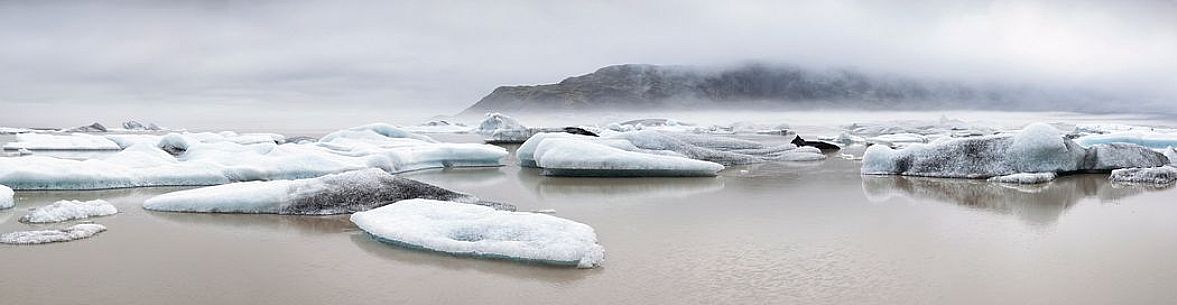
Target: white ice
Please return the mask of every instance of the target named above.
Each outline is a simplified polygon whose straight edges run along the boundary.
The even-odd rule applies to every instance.
[[[82,219],[93,217],[113,215],[119,211],[111,204],[103,200],[82,201],[72,200],[61,200],[52,204],[31,209],[27,214],[21,217],[20,221],[30,223],[46,223],[59,222]]]
[[[1170,166],[1160,166],[1162,167],[1140,168],[1129,168],[1113,170],[1109,178],[1112,182],[1148,184],[1165,185],[1177,182],[1177,168]]]
[[[1039,123],[1029,125],[1015,135],[1003,135],[940,140],[929,144],[915,144],[905,149],[897,150],[881,145],[870,146],[864,154],[861,173],[871,175],[899,175],[968,178],[985,178],[1022,173],[1064,173],[1082,171],[1102,171],[1126,167],[1151,167],[1169,163],[1161,154],[1140,146],[1128,145],[1098,145],[1089,149],[1084,148],[1065,138],[1062,132],[1048,125]]]
[[[232,141],[186,141],[192,137],[178,136],[170,138],[183,139],[184,150],[176,157],[157,146],[139,143],[108,157],[88,160],[70,160],[39,156],[0,158],[0,183],[18,190],[57,189],[97,189],[150,186],[215,185],[241,181],[268,180],[307,178],[365,168],[377,168],[394,173],[427,168],[473,166],[500,166],[507,150],[492,145],[439,143],[427,137],[407,132],[386,124],[373,124],[339,131],[328,135],[318,142],[299,144],[295,143],[275,144],[272,138],[253,144],[242,144]]]
[[[546,174],[563,176],[567,175],[582,176],[713,176],[725,167],[721,164],[673,156],[667,156],[627,151],[593,142],[572,139],[550,138],[540,143],[534,153],[535,162],[539,167],[544,168]]]
[[[1057,175],[1052,172],[1048,172],[1044,173],[1020,173],[989,178],[988,181],[1001,183],[1016,184],[1039,184],[1053,181]]]
[[[23,134],[17,134],[15,142],[6,143],[2,148],[6,150],[17,150],[21,149],[36,150],[118,150],[122,148],[116,143],[102,136],[78,133],[63,135],[44,134],[34,133],[25,133]]]
[[[0,209],[4,209],[11,208],[15,205],[14,196],[14,191],[10,188],[4,185],[0,185]]]
[[[402,127],[405,130],[417,133],[465,133],[474,131],[475,128],[459,123],[454,123],[442,120],[434,120],[415,126]]]
[[[604,261],[604,248],[598,244],[594,230],[588,225],[550,215],[535,213],[499,211],[481,206],[440,201],[414,199],[399,202],[365,212],[354,213],[350,219],[361,229],[382,241],[412,248],[485,258],[510,259],[589,268],[598,266]]]
[[[23,245],[70,241],[87,238],[106,230],[106,227],[102,225],[89,223],[77,224],[67,228],[58,230],[46,230],[22,231],[0,234],[0,243],[7,244],[19,244]]]

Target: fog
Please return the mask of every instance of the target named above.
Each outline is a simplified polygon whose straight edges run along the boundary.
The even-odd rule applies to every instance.
[[[323,1],[77,1],[0,1],[0,126],[64,127],[98,121],[112,124],[134,118],[176,127],[207,127],[225,125],[240,127],[344,126],[371,121],[414,123],[434,115],[457,113],[500,85],[551,83],[613,64],[632,63],[720,66],[757,61],[820,68],[850,67],[865,71],[938,79],[1014,83],[1108,92],[1143,104],[1174,104],[1177,89],[1177,1],[939,1],[931,4],[906,1],[591,1],[491,1],[470,3],[457,1],[345,2]]]

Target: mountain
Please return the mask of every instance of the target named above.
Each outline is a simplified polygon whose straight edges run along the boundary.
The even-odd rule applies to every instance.
[[[920,109],[937,108],[1011,110],[1050,110],[1051,105],[1064,100],[1072,101],[1079,95],[1053,93],[1034,88],[990,85],[980,85],[868,74],[849,69],[813,70],[784,65],[750,64],[720,69],[686,66],[669,66],[626,64],[603,67],[592,73],[568,78],[556,84],[499,87],[462,113],[467,114],[491,112],[519,112],[560,110],[699,109],[740,107],[744,109],[850,108],[857,109]]]

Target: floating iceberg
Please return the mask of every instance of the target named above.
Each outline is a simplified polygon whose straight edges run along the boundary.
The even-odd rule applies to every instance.
[[[114,215],[119,211],[111,204],[103,200],[82,201],[70,200],[62,200],[49,205],[35,208],[30,210],[29,213],[20,218],[20,222],[35,223],[45,223],[60,222],[72,220],[84,219],[92,217]]]
[[[737,165],[757,163],[768,161],[806,161],[823,160],[825,157],[820,150],[812,147],[797,147],[791,144],[776,146],[768,146],[755,141],[722,137],[675,133],[665,133],[653,131],[638,131],[621,133],[608,137],[628,140],[640,149],[670,151],[692,159],[715,162],[725,165]]]
[[[890,134],[867,138],[865,142],[875,145],[882,145],[892,147],[901,147],[917,143],[928,143],[929,139],[926,137],[918,134],[908,133],[901,133],[897,134]]]
[[[31,129],[23,128],[1,127],[0,128],[0,135],[20,134],[32,132],[34,131]]]
[[[987,179],[992,182],[1015,184],[1038,184],[1053,181],[1057,175],[1051,171],[1046,173],[1020,173],[1002,176],[998,176]]]
[[[22,149],[35,150],[120,150],[121,148],[118,144],[102,136],[77,133],[66,135],[56,135],[46,134],[29,133],[16,135],[16,142],[7,143],[2,148],[6,150],[18,150]]]
[[[164,129],[153,123],[144,124],[133,120],[122,123],[123,130],[136,131],[158,131]]]
[[[1046,173],[1097,172],[1126,167],[1153,167],[1167,164],[1169,160],[1159,153],[1136,145],[1100,145],[1090,148],[1084,148],[1064,137],[1062,132],[1046,124],[1032,124],[1014,136],[1004,135],[941,140],[930,144],[916,144],[900,151],[881,145],[870,146],[864,154],[861,173],[869,175],[897,175],[962,178],[985,178],[1023,173]]]
[[[4,185],[0,185],[0,209],[4,209],[11,208],[15,205],[14,196],[14,191],[10,188]]]
[[[1126,168],[1113,170],[1109,178],[1112,182],[1127,183],[1150,184],[1165,185],[1177,182],[1177,168],[1170,166],[1160,166],[1162,167],[1139,168]]]
[[[39,156],[0,158],[0,183],[18,190],[46,190],[97,189],[150,186],[181,186],[214,185],[243,181],[309,178],[359,169],[376,168],[395,173],[428,168],[474,166],[500,166],[507,153],[505,149],[491,145],[439,143],[430,138],[401,130],[386,124],[374,124],[335,132],[314,143],[276,145],[273,141],[253,144],[241,144],[230,141],[211,142],[189,141],[183,136],[172,137],[178,141],[160,141],[161,147],[139,143],[105,158],[85,160],[70,160]],[[175,157],[163,148],[174,149]]]
[[[721,164],[673,156],[666,156],[628,151],[588,141],[552,138],[541,142],[535,150],[534,159],[537,166],[543,168],[546,175],[565,176],[714,176],[725,167]]]
[[[514,210],[514,206],[502,203],[483,201],[474,196],[449,190],[413,180],[394,176],[378,169],[366,169],[308,179],[234,183],[163,194],[149,199],[143,205],[144,209],[156,211],[220,213],[259,213],[313,215],[342,214],[368,210],[406,199],[430,199],[490,206],[499,209]]]
[[[1133,144],[1155,149],[1163,149],[1173,147],[1177,147],[1177,133],[1169,133],[1143,132],[1137,131],[1135,132],[1122,132],[1106,134],[1090,135],[1077,138],[1074,140],[1079,144],[1088,147],[1100,144],[1112,144],[1116,143]]]
[[[483,206],[429,200],[413,199],[399,202],[365,212],[354,213],[350,219],[361,229],[382,241],[406,247],[474,257],[517,260],[589,268],[599,266],[604,260],[604,248],[598,244],[594,230],[588,225],[550,215],[535,213],[499,211]]]
[[[0,243],[7,244],[19,244],[23,245],[70,241],[87,238],[106,230],[106,226],[88,223],[74,225],[65,229],[57,230],[47,230],[23,231],[0,234]]]
[[[475,131],[486,137],[485,142],[490,143],[504,144],[513,143],[522,143],[535,134],[539,133],[539,130],[527,128],[515,119],[500,113],[487,113],[486,118],[480,122],[479,126]]]

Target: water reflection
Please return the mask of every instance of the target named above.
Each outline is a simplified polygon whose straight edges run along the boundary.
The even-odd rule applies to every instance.
[[[685,198],[719,191],[723,189],[725,185],[722,178],[712,177],[671,177],[657,178],[653,177],[631,178],[593,178],[571,177],[549,177],[536,175],[536,195],[545,200],[562,200],[589,199],[597,201],[622,200],[627,200],[649,198]],[[522,171],[520,175],[528,175]]]
[[[159,212],[144,211],[154,219],[186,226],[201,227],[216,227],[241,232],[260,232],[296,233],[302,235],[319,235],[353,231],[358,229],[349,221],[349,215],[329,215],[323,216],[301,215],[253,214],[192,213]]]
[[[363,251],[379,258],[396,261],[412,266],[428,266],[453,271],[461,271],[472,270],[484,273],[508,276],[516,280],[539,281],[557,284],[565,284],[575,282],[586,278],[604,268],[600,267],[593,269],[574,269],[570,267],[555,266],[508,261],[455,256],[441,253],[403,248],[378,241],[367,234],[362,232],[357,232],[351,235],[351,241]]]
[[[1108,180],[1106,175],[1077,175],[1062,177],[1050,183],[1035,185],[1013,185],[987,182],[983,180],[934,178],[891,176],[863,176],[862,188],[867,199],[873,202],[887,201],[897,196],[903,196],[919,200],[927,200],[952,203],[967,207],[1016,216],[1024,221],[1032,223],[1047,224],[1056,222],[1063,212],[1080,201],[1089,198],[1097,199],[1101,202],[1113,201],[1160,189],[1153,187],[1113,185]]]

